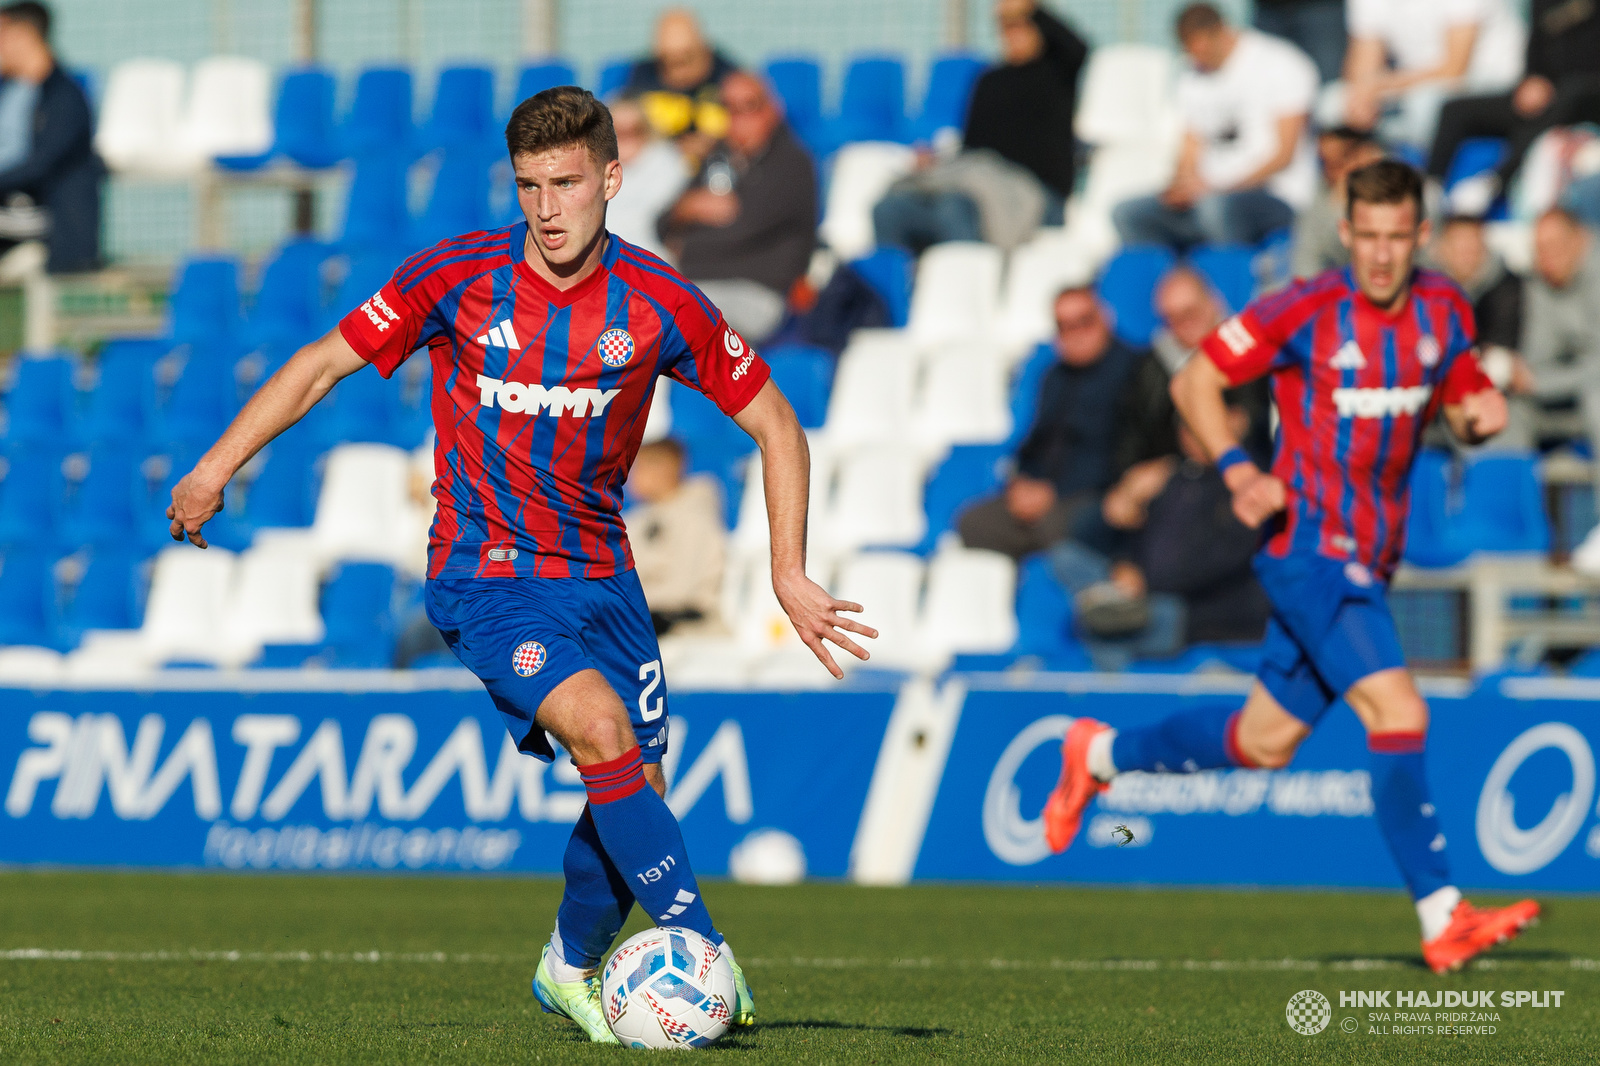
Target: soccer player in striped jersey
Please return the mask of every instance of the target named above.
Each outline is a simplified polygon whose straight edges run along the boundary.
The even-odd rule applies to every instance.
[[[1429,795],[1423,764],[1428,710],[1403,660],[1384,592],[1403,548],[1410,471],[1423,430],[1439,412],[1458,439],[1477,444],[1504,428],[1508,408],[1476,363],[1472,307],[1453,281],[1412,264],[1427,236],[1420,175],[1400,162],[1379,160],[1349,177],[1347,216],[1339,226],[1352,263],[1258,300],[1217,329],[1173,379],[1172,394],[1181,415],[1222,469],[1239,520],[1266,533],[1254,567],[1274,607],[1256,683],[1243,707],[1183,711],[1149,727],[1119,731],[1085,717],[1074,721],[1064,740],[1062,776],[1044,811],[1047,841],[1056,853],[1070,846],[1089,802],[1121,771],[1186,772],[1225,767],[1282,768],[1323,716],[1342,696],[1366,729],[1376,819],[1417,906],[1426,963],[1441,973],[1517,933],[1539,914],[1533,900],[1490,911],[1474,908],[1451,883],[1444,836]],[[1281,423],[1272,471],[1259,470],[1230,435],[1222,391],[1269,374]]]
[[[762,360],[699,290],[656,257],[607,233],[604,210],[623,180],[610,112],[584,89],[559,86],[520,103],[505,131],[524,222],[444,241],[406,260],[387,284],[325,336],[302,349],[253,396],[223,436],[173,489],[170,534],[205,548],[202,526],[223,507],[223,488],[251,456],[299,419],[342,378],[370,365],[386,378],[422,346],[431,362],[437,511],[430,536],[426,612],[461,661],[481,679],[522,752],[549,762],[554,738],[576,763],[590,800],[564,853],[566,891],[532,986],[544,1009],[573,1018],[595,1042],[615,1042],[601,1011],[597,967],[636,900],[657,923],[690,927],[733,956],[708,914],[675,818],[665,803],[661,759],[668,745],[667,692],[657,642],[620,518],[624,480],[640,445],[655,382],[661,374],[706,394],[754,439],[762,454],[775,593],[801,638],[835,677],[843,676],[823,640],[867,659],[846,631],[875,638],[876,632],[842,614],[862,607],[835,599],[804,575],[809,462],[804,432]],[[736,1025],[753,1022],[753,999],[735,961],[738,1003],[729,1005]]]

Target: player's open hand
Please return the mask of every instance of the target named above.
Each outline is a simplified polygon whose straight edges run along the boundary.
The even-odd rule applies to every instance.
[[[202,549],[209,547],[201,531],[203,525],[224,508],[223,487],[212,487],[197,477],[196,472],[190,471],[172,489],[173,502],[167,507],[166,515],[170,521],[169,532],[174,541],[182,542],[185,538]]]
[[[843,617],[840,612],[860,613],[863,609],[862,605],[833,598],[826,590],[802,574],[789,579],[774,578],[774,590],[782,607],[802,640],[836,679],[843,680],[844,674],[823,641],[829,641],[863,661],[869,659],[869,653],[840,630],[846,630],[873,639],[879,635],[877,631],[853,619]]]
[[[1287,490],[1282,481],[1274,475],[1263,471],[1249,463],[1242,463],[1226,471],[1225,478],[1233,494],[1232,506],[1235,516],[1247,527],[1255,529],[1286,506]]]
[[[1488,388],[1463,397],[1461,401],[1461,415],[1465,431],[1462,438],[1466,443],[1473,444],[1487,440],[1505,429],[1509,416],[1508,404],[1503,394],[1496,389]]]

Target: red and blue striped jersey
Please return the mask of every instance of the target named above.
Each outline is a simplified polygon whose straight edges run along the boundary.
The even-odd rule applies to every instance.
[[[449,239],[407,259],[378,293],[343,318],[339,329],[352,348],[388,378],[419,347],[427,345],[431,361],[436,515],[430,532],[429,577],[610,577],[634,566],[621,514],[625,479],[640,445],[656,379],[661,373],[704,393],[730,416],[744,409],[769,378],[768,367],[699,290],[656,257],[611,235],[598,268],[574,288],[558,291],[524,261],[526,222]]]
[[[1381,579],[1391,576],[1404,545],[1410,472],[1423,431],[1440,407],[1492,386],[1477,363],[1471,303],[1453,281],[1438,272],[1418,269],[1413,274],[1409,297],[1394,314],[1376,307],[1359,291],[1348,268],[1330,271],[1260,299],[1224,323],[1203,342],[1202,350],[1234,385],[1269,373],[1280,422],[1272,472],[1288,487],[1287,510],[1275,519],[1263,550],[1277,557],[1301,550],[1359,563]]]

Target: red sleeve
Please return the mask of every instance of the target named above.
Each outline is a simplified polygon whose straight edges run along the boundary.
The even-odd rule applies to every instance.
[[[342,318],[339,324],[340,333],[358,354],[376,367],[384,378],[388,378],[420,346],[426,313],[419,313],[391,280],[377,293]]]
[[[770,378],[770,369],[753,347],[718,314],[714,320],[698,313],[680,316],[679,327],[688,346],[688,355],[692,358],[693,372],[689,373],[682,360],[674,361],[668,371],[670,376],[699,390],[711,399],[722,412],[730,416],[736,415],[748,405]],[[690,324],[685,325],[682,318],[690,318]]]
[[[1493,384],[1481,368],[1476,356],[1476,349],[1469,349],[1458,354],[1445,374],[1439,390],[1442,403],[1448,405],[1458,404],[1464,397],[1494,388]]]
[[[1282,343],[1262,322],[1252,307],[1226,320],[1202,341],[1200,349],[1225,376],[1231,385],[1236,386],[1259,377],[1270,370]]]

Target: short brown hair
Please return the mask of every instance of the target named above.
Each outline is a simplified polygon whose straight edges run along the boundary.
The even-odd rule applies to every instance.
[[[1373,204],[1397,204],[1409,200],[1414,204],[1416,221],[1420,224],[1424,217],[1423,198],[1423,179],[1416,169],[1398,160],[1382,159],[1353,170],[1347,178],[1347,217],[1352,218],[1354,205],[1358,202]]]
[[[1180,11],[1175,22],[1175,33],[1180,43],[1197,34],[1214,32],[1224,27],[1224,20],[1219,10],[1212,3],[1200,2],[1189,4]]]
[[[558,86],[543,91],[523,101],[514,109],[505,131],[507,147],[512,159],[523,153],[536,154],[581,143],[601,167],[618,158],[618,146],[611,113],[590,91],[574,86]]]

